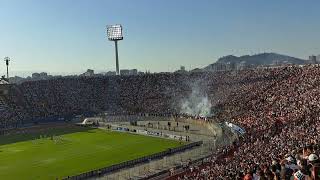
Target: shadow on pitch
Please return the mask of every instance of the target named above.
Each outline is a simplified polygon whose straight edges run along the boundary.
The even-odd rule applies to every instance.
[[[42,126],[26,128],[22,129],[18,129],[10,134],[6,135],[1,135],[0,138],[0,146],[3,145],[9,144],[26,141],[38,139],[43,138],[49,138],[52,136],[57,136],[79,132],[86,132],[91,133],[93,132],[89,130],[92,130],[96,128],[87,127],[83,127],[72,125],[66,125],[65,127],[63,126],[56,126],[52,127],[48,126],[42,127]]]

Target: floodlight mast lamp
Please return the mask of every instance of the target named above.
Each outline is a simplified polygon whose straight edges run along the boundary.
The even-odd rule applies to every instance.
[[[5,57],[4,60],[6,62],[7,72],[7,79],[9,79],[9,74],[8,69],[10,58],[9,57]]]
[[[115,25],[108,25],[107,28],[107,34],[108,38],[110,41],[114,41],[115,43],[116,65],[116,71],[117,75],[120,75],[119,65],[118,52],[118,42],[119,40],[123,40],[122,27],[121,25],[117,24]]]

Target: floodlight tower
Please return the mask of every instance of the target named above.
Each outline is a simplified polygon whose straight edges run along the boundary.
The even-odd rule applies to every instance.
[[[4,60],[6,62],[7,72],[7,79],[9,79],[9,74],[8,69],[10,58],[9,57],[5,57]]]
[[[114,41],[115,42],[115,46],[116,62],[116,71],[117,75],[120,75],[119,65],[118,52],[118,43],[116,43],[120,40],[123,40],[122,27],[120,24],[115,24],[117,25],[108,25],[107,28],[107,34],[108,38],[110,41]]]

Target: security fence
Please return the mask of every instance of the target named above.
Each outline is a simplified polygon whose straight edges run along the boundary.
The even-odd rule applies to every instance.
[[[167,150],[157,153],[147,156],[117,164],[103,168],[87,172],[77,175],[73,176],[69,176],[63,179],[66,180],[79,180],[86,179],[88,178],[101,176],[110,173],[123,169],[135,166],[136,165],[142,163],[146,163],[150,161],[155,159],[159,159],[169,155],[175,154],[175,153],[184,151],[191,148],[202,145],[203,143],[202,141],[198,141],[175,148],[170,148]]]

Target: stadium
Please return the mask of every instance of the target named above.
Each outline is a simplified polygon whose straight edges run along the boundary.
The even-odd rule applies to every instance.
[[[203,116],[196,116],[180,113],[167,105],[172,103],[168,93],[163,94],[163,90],[170,86],[178,91],[184,86],[173,81],[171,85],[162,86],[163,78],[175,80],[175,75],[166,75],[122,76],[115,76],[107,78],[79,78],[67,79],[63,78],[46,81],[36,81],[23,83],[18,85],[8,84],[2,86],[2,117],[8,121],[1,121],[1,135],[1,157],[7,157],[1,160],[5,162],[1,167],[1,177],[13,178],[15,173],[17,180],[26,177],[47,179],[77,179],[93,177],[105,177],[113,179],[124,178],[145,178],[152,176],[166,174],[174,167],[186,166],[192,160],[197,160],[211,155],[214,149],[227,145],[236,138],[227,126]],[[133,80],[135,84],[131,89],[121,89]],[[191,89],[182,93],[193,96],[195,90]],[[150,90],[158,92],[153,92],[153,98],[148,98]],[[139,103],[134,99],[140,99],[141,104],[129,105],[133,103]],[[83,92],[85,88],[89,94],[85,97]],[[201,113],[203,107],[195,109]],[[132,166],[138,171],[133,173]],[[36,92],[41,89],[48,92]],[[144,87],[141,82],[148,84]],[[158,85],[158,89],[151,88]],[[17,168],[21,166],[31,168]],[[138,90],[134,87],[143,87]],[[180,99],[185,102],[189,99]],[[154,103],[145,103],[152,100]],[[113,84],[120,85],[115,88]],[[165,94],[167,99],[162,98]]]
[[[280,1],[210,1],[202,0],[198,2],[185,0],[139,1],[120,0],[96,1],[79,1],[0,0],[0,20],[4,26],[0,31],[0,56],[4,55],[5,69],[0,68],[0,73],[7,74],[0,77],[0,180],[298,180],[320,180],[320,58],[318,44],[320,37],[317,33],[320,29],[318,9],[320,2]],[[278,50],[292,55],[278,54]]]
[[[16,85],[10,84],[1,86],[1,163],[0,170],[1,177],[12,177],[12,173],[19,179],[31,174],[37,179],[68,178],[73,179],[94,178],[124,179],[163,178],[176,179],[198,177],[205,180],[210,177],[236,179],[251,172],[262,173],[263,168],[270,166],[273,170],[289,162],[288,159],[297,159],[301,156],[307,156],[308,161],[317,161],[319,139],[318,92],[319,65],[306,65],[244,70],[240,71],[207,72],[163,74],[149,74],[138,76],[129,76],[61,78],[41,81],[31,81]],[[275,172],[263,170],[270,175]]]

